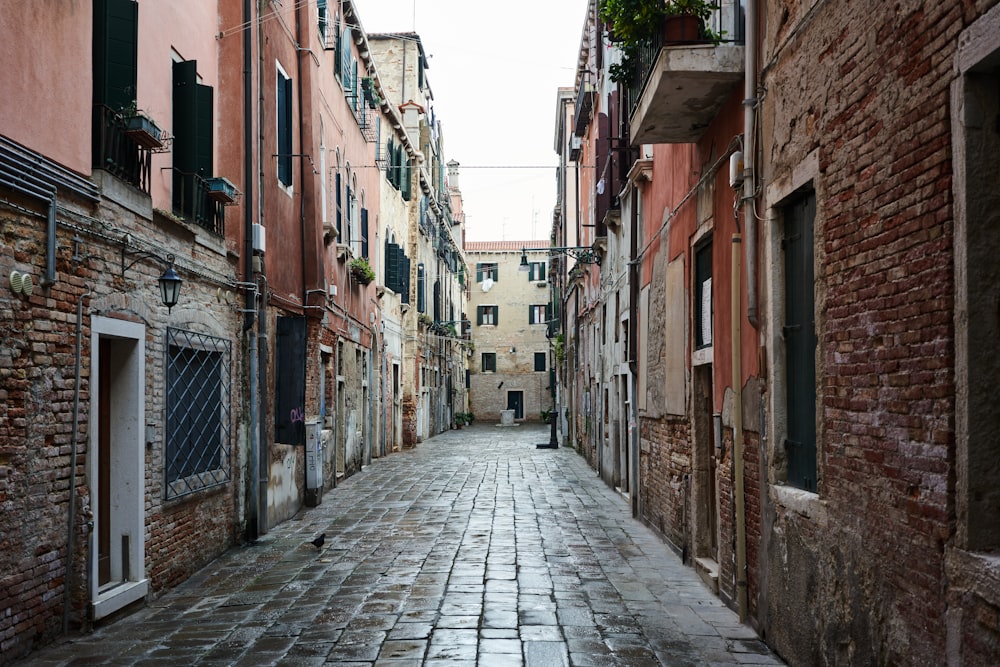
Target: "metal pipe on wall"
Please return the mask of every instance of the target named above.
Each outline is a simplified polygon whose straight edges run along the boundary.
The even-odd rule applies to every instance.
[[[82,338],[83,300],[91,294],[90,286],[78,299],[77,310],[75,349],[75,376],[73,410],[73,423],[71,435],[71,441],[69,487],[69,509],[66,560],[66,569],[63,588],[64,595],[62,621],[62,635],[68,634],[69,619],[73,582],[73,558],[75,547],[74,528],[76,509],[76,472],[78,449],[78,438],[80,407],[80,392],[82,357],[81,349]]]
[[[740,234],[736,233],[732,236],[731,322],[732,376],[734,397],[733,414],[733,466],[736,524],[736,591],[738,611],[741,622],[745,620],[747,613],[746,535],[745,521],[744,472],[743,452],[744,446],[742,412],[743,408],[742,393],[742,305],[741,301],[742,239]]]
[[[746,0],[745,25],[745,36],[744,127],[744,166],[743,193],[742,197],[746,240],[747,294],[747,316],[751,326],[757,329],[759,325],[757,277],[757,222],[754,200],[756,186],[755,167],[756,136],[755,131],[755,118],[757,106],[756,91],[757,32],[757,0]]]

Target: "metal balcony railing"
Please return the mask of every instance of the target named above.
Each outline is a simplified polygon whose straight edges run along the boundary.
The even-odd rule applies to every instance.
[[[127,120],[122,114],[102,104],[94,106],[92,141],[93,167],[106,171],[146,193],[150,194],[151,168],[151,150],[140,145],[126,134]]]
[[[221,201],[217,201],[211,197],[207,181],[198,174],[183,172],[173,167],[173,213],[219,236],[224,235],[224,205]]]
[[[655,35],[640,47],[637,55],[635,71],[628,85],[624,87],[626,97],[625,104],[630,117],[634,112],[663,48],[670,45],[664,41],[663,30],[659,30]],[[745,40],[744,5],[743,0],[722,0],[719,7],[706,22],[706,29],[712,34],[719,36],[718,44],[743,44]]]

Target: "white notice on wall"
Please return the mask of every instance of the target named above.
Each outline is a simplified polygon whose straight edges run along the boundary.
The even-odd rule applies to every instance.
[[[702,343],[707,346],[712,344],[712,279],[708,278],[703,282],[702,287],[701,320],[700,324],[702,337]]]

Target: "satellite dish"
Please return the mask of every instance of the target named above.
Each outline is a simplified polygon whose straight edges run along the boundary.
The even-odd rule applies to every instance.
[[[493,278],[485,278],[482,283],[482,290],[484,293],[490,290],[494,284]]]

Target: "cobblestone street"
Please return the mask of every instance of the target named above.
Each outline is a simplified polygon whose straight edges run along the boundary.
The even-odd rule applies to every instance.
[[[409,451],[382,458],[325,494],[320,505],[273,529],[257,545],[234,548],[183,584],[136,613],[82,637],[73,637],[30,656],[23,664],[40,665],[414,665],[545,666],[782,664],[651,530],[629,517],[628,501],[607,487],[573,449],[536,449],[534,444],[548,441],[548,427],[479,425],[438,436]],[[327,539],[320,549],[309,543],[323,532]]]

